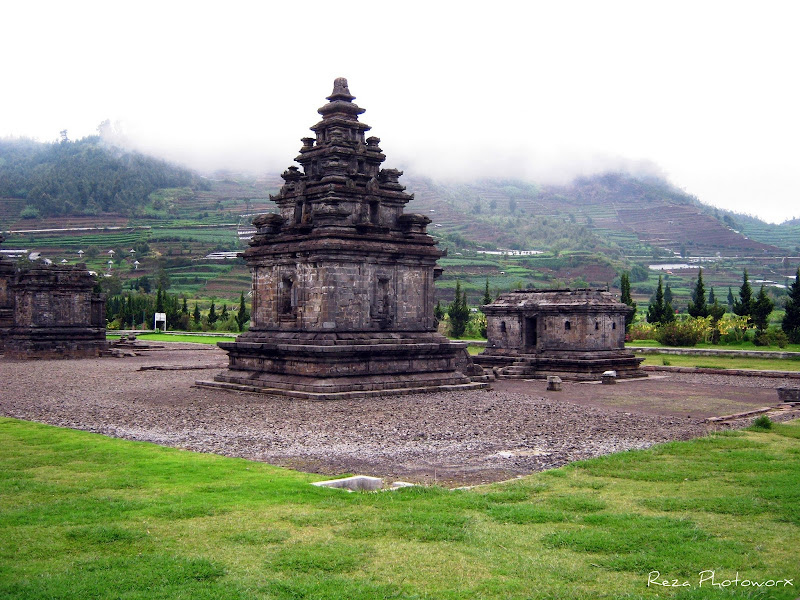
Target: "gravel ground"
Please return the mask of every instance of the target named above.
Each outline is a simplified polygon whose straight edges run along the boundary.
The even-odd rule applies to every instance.
[[[215,347],[187,344],[168,344],[169,348],[153,348],[136,357],[77,360],[12,361],[0,357],[0,378],[4,387],[0,400],[0,415],[95,432],[116,437],[257,460],[323,474],[357,473],[452,486],[502,480],[593,456],[701,435],[710,430],[703,418],[778,403],[774,388],[787,384],[784,380],[684,374],[656,377],[609,386],[565,382],[563,392],[546,392],[543,381],[500,381],[487,391],[437,393],[329,402],[313,402],[193,387],[196,379],[211,379],[226,363],[226,355]],[[783,411],[778,419],[797,417],[797,412]],[[733,422],[734,426],[746,424],[746,419]]]

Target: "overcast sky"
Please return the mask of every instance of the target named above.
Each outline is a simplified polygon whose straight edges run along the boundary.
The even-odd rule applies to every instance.
[[[621,1],[402,1],[204,2],[121,0],[3,2],[0,19],[3,84],[0,99],[0,136],[25,136],[51,142],[65,128],[73,140],[93,133],[104,118],[115,122],[142,149],[200,168],[227,167],[275,174],[290,165],[338,76],[347,77],[356,103],[368,110],[361,118],[381,140],[388,166],[431,177],[515,176],[553,183],[611,168],[655,172],[707,203],[778,222],[800,215],[800,67],[799,3],[795,2]]]

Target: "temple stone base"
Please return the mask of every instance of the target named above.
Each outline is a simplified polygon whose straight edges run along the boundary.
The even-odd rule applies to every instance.
[[[487,355],[483,354],[473,358],[475,362],[486,368],[496,368],[495,372],[499,378],[518,379],[545,379],[549,376],[557,376],[565,380],[586,381],[599,381],[604,371],[617,371],[617,378],[622,379],[644,377],[648,375],[639,367],[643,359],[625,351],[603,351],[591,352],[569,351],[551,351],[543,354]]]
[[[451,341],[437,334],[344,334],[282,334],[268,335],[247,332],[232,342],[222,342],[218,344],[229,353],[229,368],[211,381],[197,381],[196,385],[279,395],[316,400],[328,400],[428,392],[479,389],[488,387],[487,377],[480,373],[468,374],[460,370],[467,343]]]
[[[106,339],[106,329],[101,327],[50,327],[41,329],[33,328],[10,329],[4,345],[4,354],[6,358],[17,359],[90,358],[99,357],[107,351],[109,345]]]

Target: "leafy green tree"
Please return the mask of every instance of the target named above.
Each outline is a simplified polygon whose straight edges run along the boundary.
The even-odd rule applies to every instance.
[[[620,277],[621,299],[623,303],[628,305],[631,308],[625,316],[625,326],[627,331],[632,323],[634,322],[637,306],[631,295],[631,289],[629,273],[625,272]]]
[[[743,282],[739,291],[739,300],[735,300],[733,304],[733,312],[737,315],[751,317],[753,313],[754,306],[754,302],[752,294],[752,289],[749,282],[747,271],[743,270]]]
[[[649,269],[639,264],[635,264],[631,269],[630,275],[630,279],[634,282],[638,282],[647,281],[649,277]]]
[[[698,276],[692,296],[692,300],[689,301],[687,312],[693,317],[699,317],[703,318],[708,316],[709,312],[705,294],[705,289],[702,274],[702,268],[698,271]]]
[[[785,314],[781,324],[781,328],[786,334],[791,343],[800,343],[800,269],[798,267],[795,280],[789,289],[789,295],[786,301],[785,310]]]
[[[166,290],[170,288],[171,284],[170,278],[168,274],[164,268],[160,267],[157,273],[156,278],[156,285],[160,288]]]
[[[236,321],[239,331],[243,331],[245,323],[250,319],[250,315],[247,309],[245,302],[244,293],[241,291],[240,296],[239,308],[236,317]]]
[[[208,325],[213,325],[218,320],[218,316],[216,312],[215,302],[212,300],[207,319]]]
[[[467,297],[466,292],[461,293],[460,280],[457,280],[456,284],[454,301],[448,306],[448,313],[450,320],[450,336],[457,338],[462,337],[469,321],[469,308],[467,302]]]
[[[759,293],[753,304],[752,320],[756,326],[758,332],[762,332],[766,330],[768,325],[768,319],[774,308],[774,302],[767,296],[764,285],[762,285]]]

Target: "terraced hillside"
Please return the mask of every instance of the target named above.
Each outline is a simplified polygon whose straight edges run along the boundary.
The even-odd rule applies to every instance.
[[[543,186],[516,180],[486,180],[468,183],[437,182],[407,174],[401,180],[414,196],[405,211],[425,214],[433,221],[428,230],[449,253],[441,262],[446,271],[437,284],[439,300],[450,302],[456,281],[460,280],[473,304],[478,304],[488,281],[492,293],[520,287],[613,286],[620,272],[639,266],[639,279],[633,282],[636,299],[646,302],[660,273],[670,283],[680,302],[685,300],[700,263],[708,284],[725,293],[728,287],[738,287],[743,269],[747,268],[753,281],[783,283],[800,262],[800,224],[773,226],[757,220],[712,209],[663,182],[613,174],[580,179],[566,186]],[[117,276],[124,281],[167,274],[172,290],[203,301],[215,297],[233,300],[249,285],[249,274],[241,259],[219,261],[208,257],[211,253],[239,251],[245,247],[253,215],[276,210],[269,198],[283,184],[278,174],[256,179],[226,173],[193,180],[203,184],[156,190],[135,210],[82,215],[65,214],[56,218],[23,218],[24,199],[0,197],[0,228],[9,232],[5,247],[35,251],[54,261],[86,261],[93,270]],[[650,265],[673,262],[687,264],[654,271]],[[535,251],[541,254],[504,254],[502,250]]]

